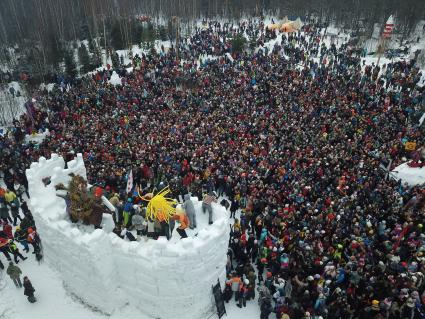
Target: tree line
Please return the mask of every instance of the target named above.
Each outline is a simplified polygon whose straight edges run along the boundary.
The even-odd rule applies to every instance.
[[[130,48],[132,44],[151,43],[156,39],[171,39],[174,33],[173,17],[178,17],[182,24],[190,26],[194,19],[220,17],[231,19],[238,19],[242,17],[258,17],[268,14],[281,17],[288,16],[307,18],[313,16],[317,19],[349,29],[361,28],[372,33],[374,23],[379,22],[383,23],[390,14],[395,14],[397,31],[405,37],[410,34],[419,20],[425,18],[425,1],[421,0],[261,0],[71,0],[1,0],[0,5],[0,65],[5,65],[16,72],[27,72],[40,77],[49,72],[56,72],[65,66],[66,73],[77,74],[76,57],[83,66],[82,72],[101,65],[102,51],[111,52],[118,49]],[[141,15],[149,16],[150,21],[140,20]]]

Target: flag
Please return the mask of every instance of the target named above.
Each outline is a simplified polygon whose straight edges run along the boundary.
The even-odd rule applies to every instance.
[[[383,33],[383,37],[386,38],[390,38],[393,30],[394,28],[394,22],[392,14],[388,19],[385,25]]]
[[[127,182],[127,189],[126,187],[127,194],[130,193],[133,187],[133,174],[131,169],[129,175],[128,173]]]

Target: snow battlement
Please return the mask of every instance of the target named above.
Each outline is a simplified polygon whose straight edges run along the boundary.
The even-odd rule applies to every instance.
[[[110,231],[112,219],[110,215],[104,214],[102,229],[95,229],[91,226],[71,223],[67,217],[65,200],[57,196],[55,186],[60,183],[67,185],[71,178],[70,173],[86,177],[86,168],[81,154],[67,164],[66,169],[64,159],[56,154],[52,154],[51,159],[41,158],[26,171],[30,196],[29,206],[32,211],[43,242],[46,261],[61,275],[68,290],[89,306],[111,315],[127,306],[135,307],[148,317],[166,319],[177,318],[198,319],[210,317],[215,311],[211,286],[219,280],[224,285],[229,235],[227,210],[220,205],[213,203],[213,225],[201,225],[196,236],[183,239],[174,238],[170,241],[162,237],[157,240],[126,242]],[[201,202],[192,198],[198,216],[202,215]],[[45,183],[50,178],[50,183]]]

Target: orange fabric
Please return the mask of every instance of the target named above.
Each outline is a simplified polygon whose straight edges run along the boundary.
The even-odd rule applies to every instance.
[[[185,230],[190,224],[189,220],[186,214],[182,213],[177,213],[171,217],[171,219],[179,221],[181,225],[180,225],[179,229]]]

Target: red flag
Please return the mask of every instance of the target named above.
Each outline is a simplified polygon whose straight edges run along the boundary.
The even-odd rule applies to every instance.
[[[394,20],[392,14],[387,21],[384,28],[383,35],[384,38],[390,38],[393,30],[394,28]]]

